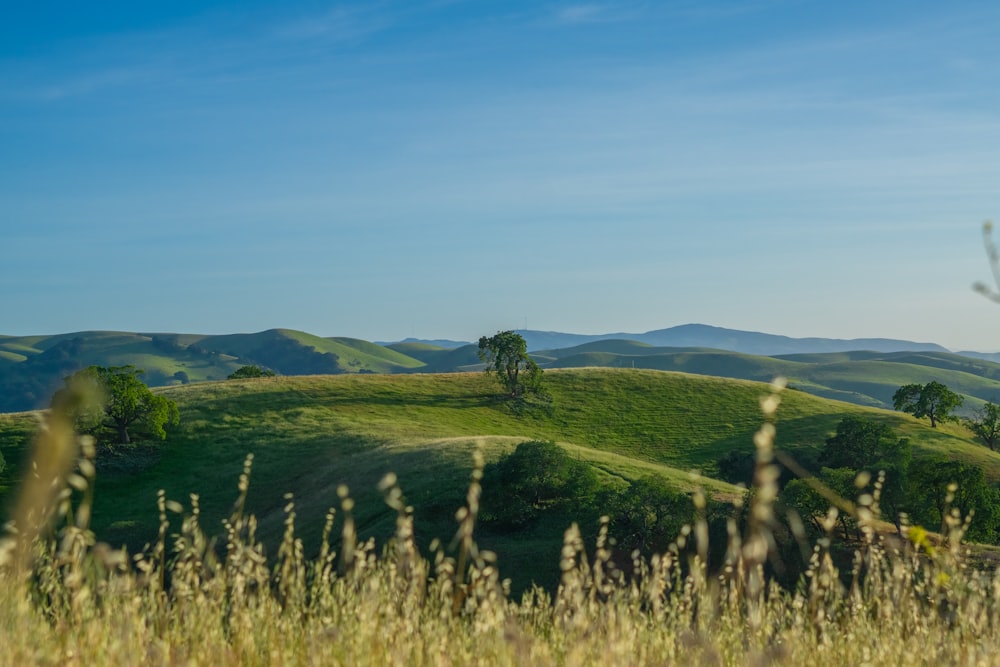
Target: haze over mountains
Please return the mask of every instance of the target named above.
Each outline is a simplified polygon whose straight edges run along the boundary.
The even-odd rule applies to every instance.
[[[807,338],[793,338],[779,335],[730,329],[700,324],[688,324],[639,334],[631,333],[614,333],[598,335],[585,335],[525,330],[519,331],[528,344],[529,350],[536,350],[567,347],[595,341],[614,339],[631,340],[659,347],[698,347],[761,355],[839,352],[866,350],[879,352],[912,351],[931,351],[948,352],[946,348],[936,344],[893,339],[871,338],[846,340],[813,337]]]
[[[594,366],[647,368],[764,381],[783,374],[798,388],[817,395],[886,408],[900,383],[942,381],[968,397],[966,409],[970,410],[987,400],[1000,400],[1000,366],[988,354],[954,353],[935,343],[876,338],[845,340],[822,338],[799,338],[690,324],[638,334],[620,332],[598,335],[521,330],[531,352],[543,369]],[[241,365],[256,364],[282,375],[457,372],[482,369],[475,344],[448,340],[409,340],[383,344],[345,337],[324,337],[287,329],[274,329],[257,333],[216,335],[166,333],[80,332],[46,336],[0,336],[0,413],[43,408],[65,377],[89,365],[133,365],[144,370],[147,385],[158,386],[224,379]]]

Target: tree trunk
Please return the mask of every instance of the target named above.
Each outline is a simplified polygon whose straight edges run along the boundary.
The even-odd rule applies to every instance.
[[[119,444],[130,444],[130,439],[127,430],[127,425],[120,423],[117,425]]]

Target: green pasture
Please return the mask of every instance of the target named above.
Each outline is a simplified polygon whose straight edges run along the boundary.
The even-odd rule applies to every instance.
[[[678,489],[691,490],[697,485],[718,498],[733,497],[737,489],[717,480],[692,477],[692,470],[710,478],[716,474],[716,461],[731,450],[753,451],[752,436],[762,422],[759,399],[769,391],[767,385],[755,382],[641,369],[586,368],[548,371],[545,375],[552,398],[551,406],[535,406],[517,415],[496,398],[496,388],[483,373],[441,374],[301,376],[204,383],[158,389],[178,403],[183,420],[164,442],[106,454],[98,463],[94,523],[99,538],[138,549],[156,533],[156,490],[164,488],[168,497],[189,505],[189,494],[198,493],[205,526],[216,526],[230,511],[245,457],[254,454],[249,501],[265,543],[274,546],[283,529],[285,493],[294,493],[299,526],[308,548],[315,548],[326,511],[337,504],[337,487],[346,483],[357,501],[355,516],[362,536],[384,537],[391,532],[394,520],[375,487],[386,473],[395,472],[415,513],[419,538],[425,546],[433,536],[448,540],[454,530],[453,512],[462,504],[476,448],[492,461],[528,439],[552,440],[597,469],[608,485],[656,474]],[[801,391],[785,390],[777,417],[778,447],[805,458],[817,450],[844,416],[857,413],[886,421],[913,442],[917,456],[944,455],[981,465],[990,479],[1000,482],[1000,456],[975,443],[965,428],[951,423],[935,429],[906,415],[824,399]],[[37,424],[37,414],[0,415],[0,449],[11,466],[0,478],[0,494],[8,506],[17,477],[23,474],[28,442]],[[482,535],[483,543],[517,565],[540,560],[538,549],[558,549],[558,532],[544,522],[517,535]],[[562,514],[551,520],[569,523],[574,517]],[[527,571],[530,576],[545,579],[553,574]]]

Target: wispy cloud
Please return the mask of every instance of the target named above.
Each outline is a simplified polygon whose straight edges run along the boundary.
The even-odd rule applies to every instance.
[[[107,69],[85,72],[53,82],[40,84],[24,88],[13,94],[21,99],[30,101],[53,102],[75,97],[89,95],[112,89],[137,85],[151,81],[159,77],[162,73],[150,68],[136,67],[113,67]]]
[[[338,42],[360,40],[393,26],[396,20],[390,11],[368,6],[362,7],[338,7],[325,12],[305,15],[283,21],[276,26],[272,33],[274,37],[284,40],[301,40],[320,39]]]

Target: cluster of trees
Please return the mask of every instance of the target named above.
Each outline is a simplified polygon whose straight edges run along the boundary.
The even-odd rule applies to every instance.
[[[935,429],[938,423],[948,421],[961,421],[988,447],[994,451],[1000,450],[1000,406],[989,400],[969,418],[960,420],[953,412],[964,403],[962,396],[952,391],[944,384],[934,381],[923,385],[911,384],[901,386],[893,395],[893,405],[895,409],[907,412],[918,418],[929,417],[931,427]]]
[[[627,486],[611,485],[602,481],[593,467],[571,456],[554,442],[531,441],[520,443],[514,451],[486,467],[484,474],[481,519],[487,525],[498,531],[520,530],[539,520],[547,513],[564,518],[569,514],[583,525],[596,526],[598,516],[607,515],[610,520],[609,529],[619,548],[629,554],[634,548],[645,552],[665,550],[678,536],[683,525],[693,522],[695,510],[690,496],[672,489],[660,478],[653,476],[630,481]],[[714,519],[724,514],[716,503],[710,503],[709,512]]]
[[[871,493],[880,473],[884,475],[879,506],[885,518],[895,521],[898,529],[900,514],[905,512],[913,523],[938,529],[950,508],[945,505],[951,484],[957,485],[950,507],[959,509],[963,516],[974,513],[975,518],[967,536],[974,541],[996,543],[1000,537],[1000,491],[986,481],[983,470],[977,466],[941,458],[921,458],[914,461],[908,439],[898,437],[888,424],[852,415],[838,423],[835,435],[826,440],[818,458],[819,472],[814,479],[793,479],[786,484],[781,495],[783,501],[798,512],[804,520],[818,530],[831,502],[819,492],[815,480],[842,498],[852,499],[863,493]],[[841,511],[839,518],[843,530],[848,533],[854,524],[848,515]]]
[[[228,376],[228,379],[248,379],[270,377],[277,376],[274,371],[267,369],[263,369],[256,365],[246,365],[241,367]]]

